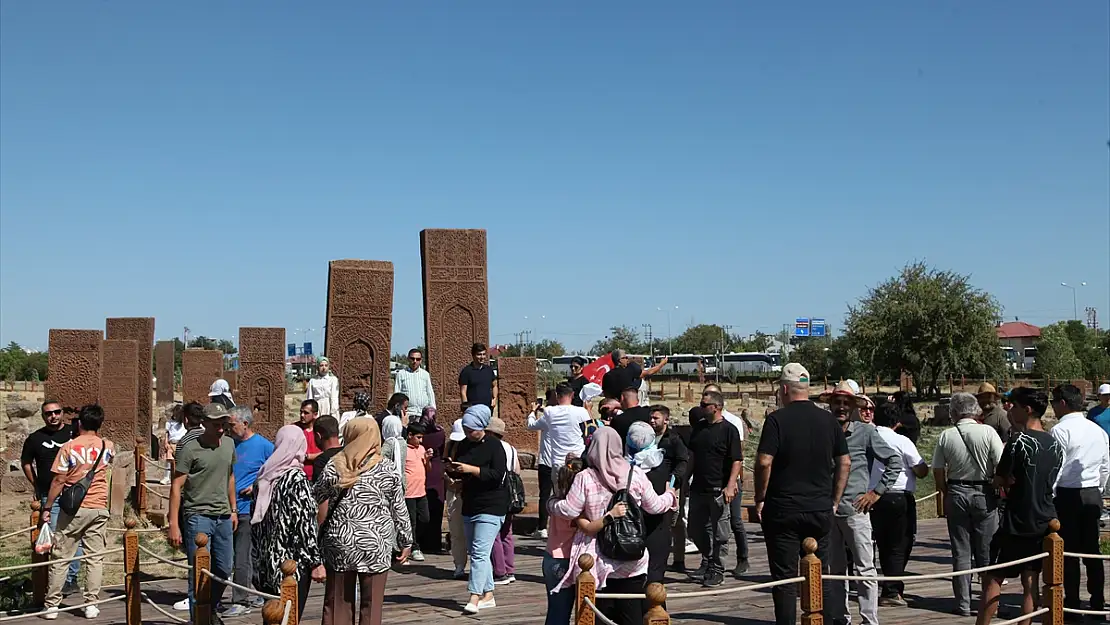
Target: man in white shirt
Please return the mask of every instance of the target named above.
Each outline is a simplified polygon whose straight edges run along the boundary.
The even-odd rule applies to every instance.
[[[736,546],[737,556],[737,563],[732,575],[738,579],[749,570],[749,548],[743,519],[742,490],[737,493],[730,503],[730,522]],[[739,417],[730,412],[722,406],[722,415],[725,421],[734,426],[738,432],[742,445],[746,438],[746,429],[744,421]],[[712,383],[704,387],[703,392],[714,391],[723,394],[719,386]],[[688,515],[688,509],[684,511]]]
[[[880,498],[871,511],[875,538],[878,548],[880,565],[884,576],[904,576],[916,532],[916,504],[915,499],[916,479],[925,477],[928,473],[928,466],[911,440],[892,429],[897,422],[902,410],[896,405],[888,402],[878,414],[873,413],[874,403],[860,409],[862,420],[872,420],[881,438],[900,455],[903,467],[895,482]],[[880,606],[907,606],[903,597],[904,587],[903,582],[880,582]],[[876,458],[871,469],[869,491],[874,491],[881,479],[886,466]]]
[[[410,418],[421,416],[425,407],[436,407],[436,399],[429,372],[422,367],[422,353],[419,349],[413,348],[408,352],[409,368],[398,370],[395,375],[395,384],[394,393],[402,393],[409,398],[406,414]]]
[[[1084,415],[1085,399],[1081,390],[1070,383],[1053,388],[1051,396],[1051,404],[1055,415],[1062,415],[1050,433],[1063,449],[1063,462],[1056,481],[1054,503],[1061,528],[1059,534],[1069,552],[1098,554],[1102,491],[1110,477],[1110,443],[1104,430]],[[1100,611],[1105,609],[1105,574],[1102,561],[1095,559],[1083,559],[1087,574],[1087,585],[1090,595],[1089,610]],[[1074,558],[1064,558],[1064,606],[1073,609],[1080,609],[1080,561]]]
[[[527,430],[541,432],[538,465],[538,471],[540,492],[539,513],[539,526],[534,536],[547,539],[547,503],[552,491],[553,483],[553,471],[564,465],[568,454],[572,453],[582,456],[585,449],[582,424],[591,420],[589,413],[582,407],[573,405],[574,391],[571,385],[564,382],[556,386],[557,405],[544,407],[537,405],[533,414],[528,415]]]

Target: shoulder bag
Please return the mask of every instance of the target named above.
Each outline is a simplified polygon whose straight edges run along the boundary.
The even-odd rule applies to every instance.
[[[64,488],[59,497],[58,502],[61,510],[72,516],[76,514],[80,507],[90,487],[95,476],[95,473],[102,461],[106,448],[106,441],[102,441],[102,446],[97,458],[92,467],[83,478],[74,484]]]
[[[507,467],[505,477],[505,482],[507,486],[509,497],[508,513],[511,515],[520,514],[525,509],[526,501],[525,490],[521,476],[512,469],[516,462],[516,451],[514,447],[512,460]]]

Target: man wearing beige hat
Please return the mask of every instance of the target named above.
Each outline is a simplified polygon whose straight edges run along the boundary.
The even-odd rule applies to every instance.
[[[1009,418],[1000,401],[1001,397],[994,385],[984,381],[979,387],[975,396],[982,411],[982,423],[993,428],[998,434],[1003,443],[1008,442],[1011,425]]]

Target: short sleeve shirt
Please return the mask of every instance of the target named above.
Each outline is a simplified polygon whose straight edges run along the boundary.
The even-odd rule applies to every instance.
[[[65,476],[65,486],[71,486],[84,478],[92,469],[103,449],[104,456],[96,467],[96,473],[80,507],[84,509],[108,509],[108,489],[107,470],[115,456],[114,444],[92,433],[86,433],[62,445],[54,462],[53,473]]]
[[[188,442],[177,451],[175,471],[188,475],[181,493],[183,513],[220,516],[231,514],[228,492],[228,483],[236,459],[233,440],[226,436],[221,436],[218,446],[206,447],[199,437]]]
[[[34,432],[25,440],[21,454],[21,465],[32,464],[35,469],[35,488],[37,497],[41,498],[47,496],[52,479],[54,462],[60,449],[72,439],[72,431],[70,425],[63,425],[58,430],[52,431],[45,427],[39,429]]]
[[[704,493],[724,488],[729,480],[733,463],[742,460],[741,438],[733,425],[722,419],[717,423],[701,425],[691,434],[690,454],[694,461],[691,487],[693,492]]]
[[[458,382],[460,386],[467,386],[467,402],[472,405],[480,404],[492,407],[493,396],[492,389],[495,376],[492,367],[488,366],[475,367],[472,363],[465,366],[460,372]]]
[[[843,429],[833,416],[810,401],[796,401],[770,414],[765,421],[757,452],[773,456],[770,478],[766,495],[766,506],[775,510],[787,512],[811,512],[832,510],[833,500],[835,459],[848,455],[848,447]]]
[[[1010,535],[1022,537],[1041,537],[1046,534],[1049,522],[1057,516],[1053,500],[1053,488],[1063,460],[1063,450],[1051,434],[1042,431],[1026,430],[1014,434],[1006,445],[997,467],[997,475],[1012,479],[1014,483],[1005,489],[1005,498],[1000,523],[1000,530]]]
[[[426,451],[423,446],[418,446],[414,448],[410,446],[405,456],[405,465],[404,469],[406,482],[405,495],[406,498],[419,498],[426,496],[426,473],[424,463]]]

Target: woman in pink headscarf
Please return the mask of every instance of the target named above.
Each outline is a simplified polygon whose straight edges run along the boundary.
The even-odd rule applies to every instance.
[[[307,477],[303,469],[308,444],[303,431],[298,425],[286,425],[277,432],[274,452],[260,469],[255,484],[255,499],[251,521],[253,584],[257,590],[271,594],[279,594],[282,577],[280,566],[286,560],[293,560],[299,564],[296,574],[299,585],[299,610],[302,614],[312,579],[324,580],[325,574],[322,557],[317,540],[317,506]]]

